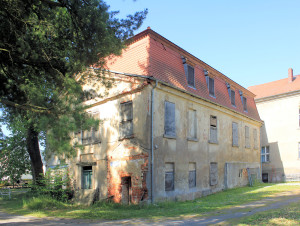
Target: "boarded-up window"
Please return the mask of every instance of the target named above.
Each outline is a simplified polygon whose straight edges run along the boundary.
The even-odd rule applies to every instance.
[[[250,140],[249,127],[247,126],[245,126],[245,146],[246,148],[250,148]]]
[[[131,100],[130,102],[125,102],[120,104],[120,119],[119,130],[120,138],[127,138],[132,136],[133,134],[133,108]]]
[[[231,89],[230,94],[231,103],[234,107],[235,105],[235,91]]]
[[[210,143],[216,143],[218,142],[217,129],[217,117],[215,116],[210,116]]]
[[[165,191],[173,191],[174,189],[174,163],[165,163]]]
[[[176,136],[176,132],[175,115],[175,104],[167,101],[165,103],[165,132],[164,134],[168,136],[174,137]]]
[[[196,164],[195,162],[191,162],[190,164],[189,162],[189,188],[197,187],[196,186]]]
[[[254,129],[253,131],[254,145],[254,149],[258,149],[258,142],[257,133],[257,129]]]
[[[75,135],[79,144],[88,145],[88,144],[92,144],[100,142],[100,134],[99,125],[95,126],[88,130],[78,131]],[[100,116],[99,112],[94,112],[90,114],[90,116],[97,120],[101,119],[100,118]]]
[[[210,185],[213,186],[218,184],[218,164],[214,162],[211,162],[210,165]]]
[[[195,83],[194,72],[194,68],[192,66],[188,65],[187,64],[188,71],[187,69],[188,73],[187,77],[188,85],[194,87],[195,87]]]
[[[232,124],[232,145],[235,146],[239,146],[238,131],[238,124],[234,122]]]
[[[190,109],[188,111],[188,138],[195,139],[197,139],[197,124],[196,111],[191,109]]]

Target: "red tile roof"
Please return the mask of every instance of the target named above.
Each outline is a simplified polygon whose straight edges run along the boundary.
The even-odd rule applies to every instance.
[[[113,57],[107,61],[107,69],[127,73],[151,76],[163,82],[165,82],[182,90],[188,92],[215,103],[226,107],[256,120],[260,121],[254,100],[254,94],[249,91],[204,62],[189,53],[152,30],[148,29],[133,37],[132,42],[120,57]],[[188,63],[194,67],[195,79],[195,89],[188,86],[183,64],[181,56],[186,58]],[[208,71],[210,76],[214,78],[215,88],[215,98],[209,95],[204,73],[204,69]],[[230,100],[226,84],[226,82],[230,84],[231,88],[235,91],[235,97],[236,107],[232,106]],[[239,93],[239,89],[247,99],[247,112],[244,111]]]
[[[294,91],[300,90],[300,75],[296,75],[298,76],[294,76],[292,83],[291,81],[290,83],[288,78],[287,78],[259,85],[249,87],[248,89],[256,95],[255,99],[264,98],[262,97],[267,97],[275,95],[282,94]]]

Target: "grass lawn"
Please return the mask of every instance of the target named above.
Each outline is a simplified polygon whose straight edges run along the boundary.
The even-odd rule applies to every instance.
[[[300,186],[295,184],[290,183],[288,184],[260,184],[253,187],[247,187],[231,189],[191,201],[179,202],[164,202],[152,205],[132,205],[126,206],[118,204],[100,202],[88,207],[59,202],[47,197],[35,197],[31,192],[15,194],[11,200],[0,198],[0,210],[11,213],[25,215],[30,215],[40,217],[57,217],[70,218],[93,219],[106,219],[113,220],[120,219],[137,218],[158,219],[166,217],[184,217],[189,215],[198,216],[202,216],[208,213],[227,209],[231,207],[272,196],[279,192],[295,190],[299,190]]]
[[[238,221],[240,223],[234,223],[234,221],[231,222],[232,224],[241,226],[252,225],[300,225],[300,202],[297,202],[283,208],[268,211],[261,213],[256,214],[250,217],[243,218]]]

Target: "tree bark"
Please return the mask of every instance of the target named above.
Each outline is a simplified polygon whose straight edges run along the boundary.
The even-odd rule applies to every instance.
[[[41,180],[43,177],[43,165],[39,147],[38,138],[38,132],[36,132],[32,124],[28,129],[27,132],[27,136],[26,140],[27,144],[27,150],[29,154],[31,160],[32,170],[33,182],[38,185],[40,185],[42,184]]]

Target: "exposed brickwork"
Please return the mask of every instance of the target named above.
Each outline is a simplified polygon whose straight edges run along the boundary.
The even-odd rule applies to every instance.
[[[149,158],[148,153],[143,153],[137,155],[122,157],[116,159],[111,156],[108,157],[107,165],[108,171],[107,178],[109,186],[108,189],[108,198],[111,198],[115,202],[120,203],[122,200],[122,177],[131,177],[131,198],[130,202],[135,204],[139,202],[148,198],[148,192],[146,182],[146,176],[148,172],[148,168]],[[121,167],[117,170],[117,174],[112,168],[111,164],[115,161],[131,161],[134,160],[142,160],[143,163],[137,168],[135,172],[130,171],[126,171],[126,167]],[[135,149],[138,147],[131,146],[126,147],[131,149]]]

